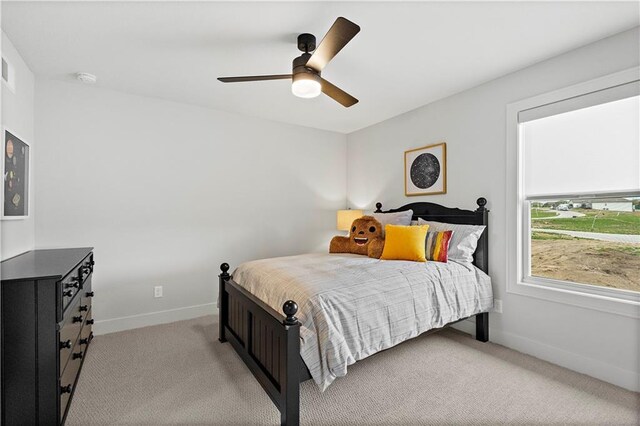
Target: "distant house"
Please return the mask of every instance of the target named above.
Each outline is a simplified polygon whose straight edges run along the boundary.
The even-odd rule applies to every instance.
[[[573,202],[574,206],[578,204],[587,208],[591,208],[595,210],[603,210],[625,212],[633,212],[633,202],[624,198],[608,198],[606,199],[598,199],[584,200]]]

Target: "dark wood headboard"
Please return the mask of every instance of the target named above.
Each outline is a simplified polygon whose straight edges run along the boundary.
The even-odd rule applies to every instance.
[[[389,213],[409,210],[413,210],[413,220],[420,218],[425,220],[458,224],[483,225],[487,227],[480,238],[474,256],[474,264],[484,272],[488,274],[488,216],[489,210],[485,208],[487,200],[482,197],[476,200],[478,207],[475,211],[456,208],[452,208],[429,202],[417,202],[408,204],[395,209],[382,211],[382,203],[377,202],[375,213]]]

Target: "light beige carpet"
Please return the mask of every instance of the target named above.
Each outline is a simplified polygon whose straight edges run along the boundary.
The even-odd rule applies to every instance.
[[[322,394],[310,380],[301,385],[301,424],[326,425],[351,424],[376,425],[450,424],[454,425],[543,424],[639,425],[640,395],[491,343],[484,344],[454,330],[445,330],[428,336],[422,336],[350,366],[348,375],[337,380]],[[217,342],[217,317],[209,316],[196,319],[95,337],[89,351],[66,425],[119,424],[161,425],[166,424],[197,425],[279,425],[279,413],[229,344]]]

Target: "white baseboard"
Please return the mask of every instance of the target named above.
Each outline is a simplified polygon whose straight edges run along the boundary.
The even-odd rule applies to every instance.
[[[490,327],[489,334],[490,341],[563,367],[607,382],[635,392],[640,392],[640,373],[623,369],[613,365],[540,342]],[[469,319],[456,324],[455,328],[475,336],[475,320]]]
[[[155,325],[190,319],[211,314],[217,313],[217,309],[215,303],[209,303],[198,305],[162,311],[153,312],[111,319],[96,321],[93,326],[93,334],[99,335],[132,329]]]

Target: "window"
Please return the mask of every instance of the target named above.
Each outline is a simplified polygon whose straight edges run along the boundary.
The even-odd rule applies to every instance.
[[[636,74],[633,80],[546,102],[521,104],[510,118],[517,121],[517,155],[518,161],[516,197],[518,221],[516,242],[518,281],[535,286],[567,290],[635,301],[640,300],[640,177],[640,83]]]

